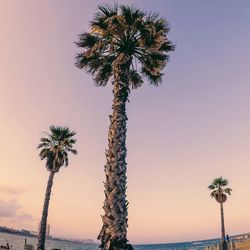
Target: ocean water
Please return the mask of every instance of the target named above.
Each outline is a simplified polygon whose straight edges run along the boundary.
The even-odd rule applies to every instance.
[[[161,244],[157,244],[137,245],[133,245],[135,250],[204,250],[205,247],[211,244],[218,243],[220,239],[215,239],[211,240],[198,241],[188,242],[177,243]],[[98,244],[90,243],[73,243],[65,241],[47,240],[46,243],[46,249],[51,250],[49,249],[56,248],[63,250],[98,250]],[[4,245],[8,242],[11,247],[12,244],[12,250],[23,250],[25,237],[11,234],[0,233],[0,245]],[[27,237],[27,243],[32,244],[36,246],[37,242],[36,238]]]

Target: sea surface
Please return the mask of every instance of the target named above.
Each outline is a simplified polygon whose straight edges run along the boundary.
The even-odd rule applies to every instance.
[[[211,244],[218,243],[220,239],[214,239],[212,240],[197,241],[189,242],[176,243],[162,244],[157,244],[137,245],[133,245],[135,250],[192,250],[204,250],[205,247]],[[46,249],[50,250],[53,248],[64,250],[98,250],[98,244],[92,243],[74,243],[66,241],[50,240],[46,240]],[[11,234],[0,233],[0,245],[4,245],[8,242],[11,247],[12,244],[12,250],[23,250],[24,246],[25,237]],[[35,246],[37,245],[37,238],[26,237],[27,243],[32,244]]]

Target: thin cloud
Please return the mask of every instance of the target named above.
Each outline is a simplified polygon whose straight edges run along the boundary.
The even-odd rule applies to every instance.
[[[24,214],[17,215],[16,218],[17,220],[22,221],[33,221],[33,216],[32,215],[27,213],[22,213]]]
[[[24,192],[25,190],[25,188],[19,188],[11,186],[0,186],[0,193],[8,194],[13,195],[18,195]]]
[[[21,207],[17,202],[16,200],[12,200],[8,201],[0,200],[0,217],[11,217],[15,216],[17,212]]]
[[[17,202],[18,201],[14,199],[12,200],[0,200],[0,218],[11,219],[11,220],[20,221],[29,221],[33,220],[33,216],[31,214],[25,213],[19,213],[20,208],[21,210],[21,205]]]

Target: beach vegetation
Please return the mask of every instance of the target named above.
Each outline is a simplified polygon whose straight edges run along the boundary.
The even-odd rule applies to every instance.
[[[152,85],[157,86],[162,82],[163,70],[169,60],[169,53],[174,50],[174,46],[167,36],[170,29],[169,25],[165,18],[160,17],[158,13],[151,12],[147,13],[135,7],[131,6],[115,4],[111,5],[106,4],[98,6],[98,10],[90,24],[90,31],[81,33],[76,44],[81,50],[76,57],[76,66],[80,69],[84,69],[88,73],[92,75],[97,86],[106,86],[109,81],[112,85],[113,93],[112,115],[110,115],[110,123],[108,135],[108,147],[106,151],[106,159],[105,170],[106,180],[104,184],[105,199],[103,207],[104,211],[102,218],[103,225],[97,238],[101,241],[100,247],[104,250],[133,249],[129,243],[127,237],[128,217],[128,203],[126,195],[127,181],[126,173],[127,169],[126,157],[127,153],[126,144],[127,119],[126,110],[126,104],[129,100],[129,95],[132,89],[136,89],[142,86],[145,79]]]
[[[38,250],[44,250],[45,248],[46,233],[49,204],[53,182],[54,176],[56,172],[57,174],[63,166],[67,167],[69,162],[68,153],[77,154],[77,150],[73,148],[74,144],[76,143],[76,139],[73,137],[77,134],[66,127],[50,126],[50,133],[45,133],[45,137],[42,137],[38,146],[38,149],[40,149],[39,155],[41,160],[45,160],[45,166],[47,170],[48,170],[50,174],[48,179],[44,202],[41,219],[39,227],[38,238]]]
[[[222,242],[223,250],[227,249],[227,246],[225,238],[225,229],[224,216],[224,212],[223,203],[225,203],[228,195],[231,195],[232,189],[228,187],[228,180],[221,177],[217,178],[215,178],[212,183],[208,187],[209,190],[212,190],[211,194],[210,194],[212,198],[214,198],[220,205],[221,224],[221,238]]]

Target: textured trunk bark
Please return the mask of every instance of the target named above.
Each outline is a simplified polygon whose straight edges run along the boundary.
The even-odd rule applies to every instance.
[[[220,206],[221,220],[221,236],[223,242],[225,239],[225,232],[224,217],[223,204],[221,201]]]
[[[38,250],[45,250],[46,229],[47,225],[47,221],[49,204],[51,192],[52,186],[53,184],[54,172],[50,172],[49,178],[48,181],[47,186],[44,203],[42,215],[40,225],[38,239]]]
[[[106,158],[107,162],[105,166],[106,182],[104,183],[105,191],[105,199],[103,207],[104,211],[104,215],[102,216],[103,226],[98,237],[101,241],[100,249],[107,250],[133,249],[131,245],[127,244],[127,215],[128,217],[127,207],[128,203],[126,199],[126,157],[127,153],[126,146],[126,123],[127,119],[126,112],[126,105],[128,90],[129,92],[127,85],[120,82],[119,77],[120,72],[118,68],[114,77],[115,81],[113,84],[113,94],[114,96],[112,108],[113,112],[110,118],[110,124],[108,136],[108,148],[106,151]]]
[[[220,206],[221,222],[221,232],[222,244],[223,250],[226,250],[227,249],[227,245],[225,239],[225,232],[224,217],[223,202],[220,202]]]

